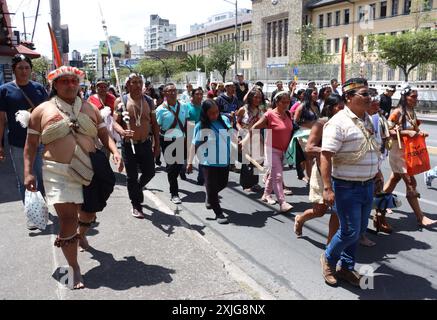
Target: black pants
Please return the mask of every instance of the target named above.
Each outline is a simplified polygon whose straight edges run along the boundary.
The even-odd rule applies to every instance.
[[[183,170],[185,165],[186,155],[186,147],[184,143],[184,149],[183,162],[181,163],[176,162],[172,164],[168,158],[167,160],[165,155],[167,148],[174,143],[183,143],[180,141],[176,141],[175,139],[171,141],[166,141],[162,135],[161,137],[161,146],[167,166],[166,169],[169,183],[170,187],[170,193],[172,197],[180,195],[179,194],[178,177]],[[174,150],[172,154],[173,157],[176,158],[176,150]]]
[[[143,189],[152,179],[155,175],[155,166],[154,157],[152,149],[152,142],[148,139],[145,143],[135,145],[135,154],[133,154],[131,144],[127,143],[122,143],[122,154],[127,174],[127,185],[129,197],[134,208],[141,209],[141,205],[144,201]],[[138,171],[138,166],[142,173],[140,179],[138,179],[139,174]]]
[[[219,216],[223,214],[223,211],[220,205],[219,200],[219,193],[227,187],[229,179],[229,167],[218,167],[202,166],[205,182],[207,201],[210,205],[216,215]]]

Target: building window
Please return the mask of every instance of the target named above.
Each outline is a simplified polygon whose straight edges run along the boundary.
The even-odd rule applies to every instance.
[[[373,20],[376,19],[376,4],[370,4],[369,20]]]
[[[357,38],[358,51],[360,52],[364,51],[364,37],[363,35],[359,35]]]
[[[267,26],[267,57],[270,58],[271,56],[271,23],[268,23]]]
[[[319,29],[323,28],[324,24],[324,15],[322,14],[320,15],[319,16]]]
[[[358,11],[358,20],[360,21],[364,21],[365,15],[365,11],[363,6],[359,6]]]
[[[388,68],[387,73],[387,81],[393,81],[395,77],[395,70],[391,68]]]
[[[428,66],[426,65],[420,65],[417,70],[417,81],[425,81],[427,80],[428,70]]]
[[[250,52],[251,51],[247,50],[246,55],[248,61],[250,61]]]
[[[309,15],[305,15],[304,18],[304,25],[309,25],[310,23]]]
[[[336,38],[334,44],[335,53],[337,53],[337,55],[340,51],[340,39],[338,38]]]
[[[383,65],[378,65],[376,68],[376,81],[382,81],[383,79],[383,69],[384,71]]]
[[[403,14],[406,15],[410,14],[411,8],[411,0],[405,0],[404,5],[404,9]]]
[[[349,40],[346,36],[343,40],[343,44],[345,44],[345,45],[346,50],[344,51],[348,52],[349,46],[348,40],[349,42]]]
[[[288,56],[288,38],[289,24],[289,20],[285,18],[284,23],[284,56]]]
[[[341,11],[336,11],[335,14],[335,25],[338,26],[340,25],[340,19]]]
[[[246,32],[246,40],[249,41],[250,41],[250,32],[248,29]]]
[[[276,52],[277,46],[277,22],[273,22],[272,25],[272,57],[276,57],[277,55],[277,50]]]
[[[326,41],[326,53],[330,54],[331,52],[331,40],[329,39],[327,40]]]
[[[327,27],[331,27],[332,25],[332,13],[328,13],[327,16]]]
[[[392,16],[396,16],[398,15],[399,1],[400,0],[392,0],[392,7],[391,14]]]
[[[242,59],[240,60],[244,61],[245,59],[245,51],[243,50],[242,49],[241,54]]]
[[[350,11],[349,9],[345,9],[344,12],[344,24],[347,25],[349,24],[350,20]]]
[[[387,15],[387,1],[383,1],[382,3],[381,1],[380,8],[380,18],[382,19],[386,17]]]
[[[283,22],[282,20],[278,22],[278,56],[281,57],[282,55],[282,49],[283,31]]]
[[[433,6],[433,0],[425,0],[423,4],[423,11],[428,11],[432,10]]]

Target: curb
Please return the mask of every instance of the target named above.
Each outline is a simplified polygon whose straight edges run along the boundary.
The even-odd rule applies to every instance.
[[[428,147],[429,154],[433,155],[437,155],[437,147]]]

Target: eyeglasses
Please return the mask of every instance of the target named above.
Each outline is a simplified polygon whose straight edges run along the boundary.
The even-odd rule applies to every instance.
[[[177,90],[165,90],[164,93],[168,93],[172,94],[177,93]]]
[[[361,93],[356,93],[353,95],[358,95],[362,97],[369,97],[370,95],[370,93],[369,92],[365,92],[363,93],[359,94]]]
[[[418,97],[418,95],[413,95],[409,96],[410,98],[417,99]]]
[[[79,84],[79,80],[77,78],[65,79],[66,78],[57,80],[57,84],[58,83],[62,85],[68,85],[70,84],[75,85]]]

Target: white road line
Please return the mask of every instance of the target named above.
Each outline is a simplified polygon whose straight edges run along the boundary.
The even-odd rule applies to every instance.
[[[54,233],[54,226],[53,224],[49,226],[51,234],[50,238],[53,258],[53,272],[55,272],[60,266],[60,264],[57,255],[57,248],[53,245],[56,240],[57,236]],[[67,288],[64,286],[58,281],[57,284],[57,290],[56,288],[57,295],[59,300],[66,300],[66,292]]]

